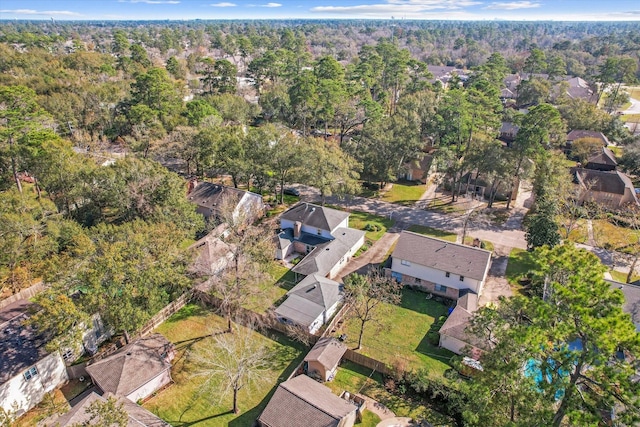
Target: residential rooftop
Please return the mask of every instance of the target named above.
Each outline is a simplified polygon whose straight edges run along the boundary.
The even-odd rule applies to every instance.
[[[280,218],[286,220],[293,222],[300,222],[305,225],[325,230],[332,231],[342,223],[345,219],[349,217],[349,213],[338,210],[312,204],[311,203],[301,202],[292,207],[283,213]]]
[[[481,281],[484,280],[491,258],[491,251],[450,242],[408,231],[403,231],[393,252],[392,257],[428,267]]]

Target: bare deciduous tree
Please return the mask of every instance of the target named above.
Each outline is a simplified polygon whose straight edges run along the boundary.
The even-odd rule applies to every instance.
[[[239,328],[236,334],[221,334],[215,335],[210,339],[203,340],[188,356],[196,367],[195,376],[204,377],[205,380],[201,387],[201,393],[206,393],[211,396],[218,396],[222,400],[231,393],[233,398],[233,413],[239,413],[238,392],[245,387],[259,386],[271,380],[268,370],[274,353],[257,337],[251,328]]]
[[[346,277],[344,281],[345,287],[345,303],[350,305],[348,316],[360,322],[360,328],[357,349],[361,348],[365,326],[369,323],[374,323],[378,322],[383,312],[384,304],[398,304],[401,299],[401,293],[402,285],[392,278],[383,276],[379,271],[373,271],[366,275],[360,275],[355,273]]]

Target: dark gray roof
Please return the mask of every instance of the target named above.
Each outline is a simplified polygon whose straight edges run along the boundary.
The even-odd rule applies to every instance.
[[[44,358],[48,353],[44,347],[48,341],[44,335],[38,333],[36,329],[23,323],[29,318],[30,310],[37,306],[26,300],[19,300],[7,306],[0,310],[0,384],[4,383]]]
[[[213,211],[218,209],[225,198],[234,198],[237,204],[246,193],[256,198],[263,199],[260,195],[235,188],[207,182],[200,182],[188,195],[188,200],[199,206],[207,208]]]
[[[342,289],[340,283],[334,281],[319,275],[309,275],[302,280],[293,288],[287,292],[287,299],[274,311],[280,316],[291,320],[300,325],[309,326],[324,312],[341,300],[342,296]]]
[[[302,202],[285,211],[281,216],[281,219],[285,219],[294,222],[298,221],[305,225],[332,232],[344,219],[348,218],[349,213],[308,203]]]
[[[171,364],[167,361],[167,357],[171,350],[172,344],[160,334],[156,333],[140,339],[122,348],[115,353],[88,366],[86,370],[97,385],[105,392],[109,392],[117,395],[126,396],[170,368]]]
[[[150,412],[125,398],[113,396],[112,394],[108,393],[103,396],[101,396],[94,392],[92,392],[79,402],[65,414],[59,417],[56,421],[54,425],[61,427],[80,425],[84,425],[89,422],[90,416],[86,411],[93,402],[97,401],[106,402],[111,396],[115,397],[117,401],[127,413],[129,417],[127,427],[164,427],[170,425]],[[87,425],[97,425],[95,422]]]
[[[304,361],[317,361],[323,365],[326,369],[332,369],[337,366],[348,347],[343,343],[332,337],[323,337],[317,342],[304,359]]]
[[[574,174],[578,183],[594,191],[617,194],[621,195],[625,194],[625,189],[629,189],[635,199],[635,193],[633,184],[629,177],[620,171],[604,171],[582,168],[571,168]]]
[[[572,130],[567,134],[566,141],[572,142],[578,139],[585,138],[593,138],[601,140],[603,142],[603,146],[609,145],[609,142],[606,136],[601,132],[594,131],[588,130]]]
[[[614,153],[606,147],[602,147],[602,149],[598,153],[594,155],[589,158],[586,167],[587,169],[591,165],[600,165],[617,166],[617,162]]]
[[[349,228],[338,228],[333,232],[334,240],[324,243],[319,244],[296,265],[292,270],[293,272],[305,275],[318,274],[325,277],[331,270],[354,246],[366,233],[366,232]]]
[[[407,231],[403,231],[393,252],[392,257],[412,262],[420,265],[482,281],[485,277],[491,258],[491,252],[486,250],[454,243]]]
[[[259,422],[268,427],[290,427],[294,426],[315,427],[330,427],[337,426],[343,418],[357,410],[356,406],[331,393],[330,389],[305,375],[300,375],[280,384],[259,418]]]
[[[502,122],[500,130],[500,133],[517,133],[519,130],[519,126],[518,126],[511,122]]]
[[[624,295],[625,299],[623,307],[623,311],[630,314],[638,332],[640,332],[640,286],[636,285],[623,283],[611,280],[607,280],[612,289],[619,289]]]

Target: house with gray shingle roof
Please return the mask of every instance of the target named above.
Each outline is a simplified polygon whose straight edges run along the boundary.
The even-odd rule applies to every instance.
[[[343,299],[343,290],[341,284],[320,275],[313,274],[306,277],[293,288],[287,292],[287,298],[281,305],[276,308],[275,315],[280,322],[287,324],[297,325],[304,328],[310,333],[314,333],[318,331],[322,325],[328,321],[337,310]]]
[[[348,228],[349,213],[309,203],[299,203],[283,213],[280,218],[280,231],[276,237],[276,259],[284,259],[295,253],[305,256],[292,270],[297,275],[318,275],[333,278],[364,243],[365,231]]]
[[[235,188],[207,182],[199,182],[193,179],[188,186],[188,200],[197,206],[197,212],[203,215],[205,219],[216,218],[220,215],[221,208],[227,203],[232,204],[234,218],[241,214],[246,216],[252,220],[262,216],[264,209],[264,203],[261,195]]]
[[[468,354],[477,360],[482,350],[486,349],[486,345],[468,330],[474,314],[478,307],[478,295],[470,291],[459,298],[455,307],[439,330],[440,337],[439,342],[439,346],[447,349],[457,354]]]
[[[280,384],[258,419],[258,424],[262,427],[290,427],[294,426],[317,427],[352,427],[356,420],[357,407],[345,400],[333,394],[329,388],[304,375],[299,375]]]
[[[391,275],[397,280],[403,284],[421,288],[432,293],[456,300],[466,292],[471,291],[480,296],[491,262],[491,252],[483,249],[462,245],[407,231],[403,231],[392,254]]]
[[[141,338],[123,347],[115,353],[108,356],[87,366],[86,369],[93,381],[103,392],[125,397],[134,402],[147,397],[171,381],[170,370],[174,352],[173,346],[168,340],[158,333]]]

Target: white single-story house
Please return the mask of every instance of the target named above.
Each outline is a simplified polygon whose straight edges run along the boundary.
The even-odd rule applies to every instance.
[[[29,310],[36,306],[26,300],[20,300],[3,308],[0,312],[0,407],[13,417],[19,417],[42,401],[45,395],[61,386],[69,379],[64,361],[59,351],[49,352],[44,348],[48,341],[47,337],[40,333],[33,327],[23,323],[29,318]]]
[[[319,339],[304,359],[304,369],[306,374],[312,377],[325,381],[330,381],[334,378],[341,360],[348,347],[343,342],[331,337],[324,337]]]
[[[171,366],[171,361],[175,355],[173,345],[160,334],[156,333],[140,339],[121,348],[117,352],[87,366],[86,369],[93,381],[103,392],[125,397],[134,402],[144,399],[160,388],[171,382],[170,370]]]
[[[407,231],[403,231],[392,254],[391,274],[398,282],[420,288],[429,292],[455,300],[461,296],[461,291],[469,290],[480,296],[488,273],[491,261],[491,252],[486,250],[450,242]]]
[[[305,256],[292,270],[297,275],[305,276],[313,274],[334,278],[350,259],[364,243],[366,232],[348,227],[349,213],[308,203],[299,203],[282,214],[280,218],[280,226],[281,230],[276,237],[276,259],[283,259],[295,253]]]
[[[287,298],[275,311],[276,318],[282,323],[300,326],[312,334],[318,331],[335,313],[343,300],[343,290],[341,284],[320,275],[313,274],[306,277],[287,293]]]

